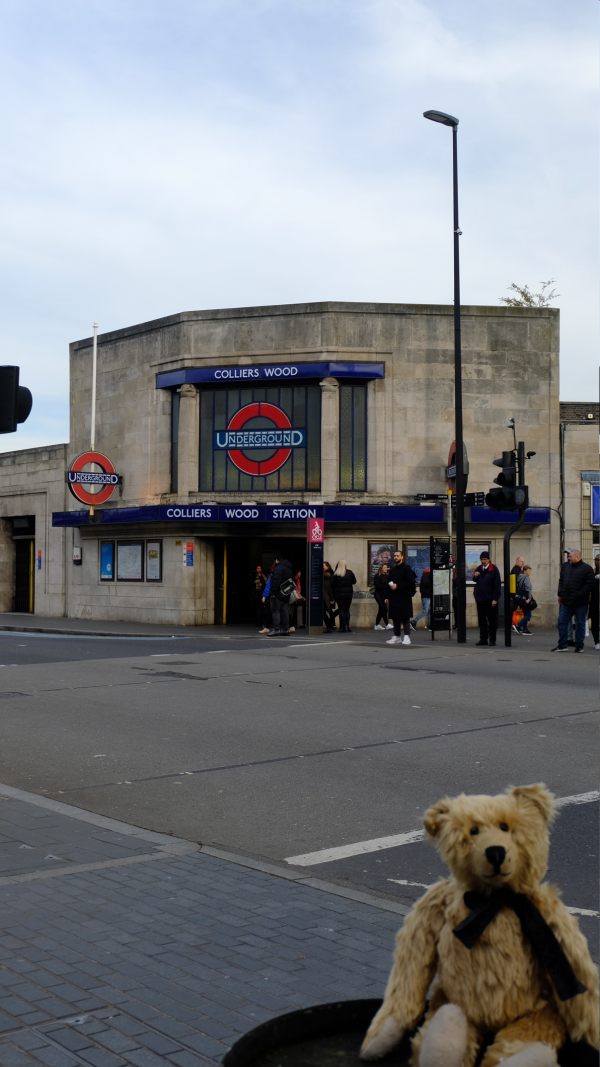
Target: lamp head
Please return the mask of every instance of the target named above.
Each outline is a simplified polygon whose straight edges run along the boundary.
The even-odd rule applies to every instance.
[[[435,110],[429,110],[423,113],[423,117],[436,122],[455,128],[458,126],[459,122],[458,118],[443,112]]]

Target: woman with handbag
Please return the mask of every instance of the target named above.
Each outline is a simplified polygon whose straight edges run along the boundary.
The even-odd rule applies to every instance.
[[[350,607],[353,596],[353,586],[357,580],[353,571],[346,567],[346,560],[340,560],[336,566],[332,580],[332,591],[334,598],[338,605],[340,620],[340,632],[352,632],[350,626]]]
[[[523,612],[523,616],[518,625],[512,627],[515,632],[522,635],[531,636],[532,634],[529,628],[529,624],[533,609],[537,607],[537,603],[533,597],[531,577],[532,567],[526,564],[522,567],[522,572],[517,577],[517,582],[516,599]]]

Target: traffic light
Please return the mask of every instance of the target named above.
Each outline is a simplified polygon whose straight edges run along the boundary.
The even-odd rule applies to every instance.
[[[19,385],[19,366],[0,366],[0,433],[11,433],[17,430],[17,424],[25,421],[29,416],[32,406],[32,396],[29,389]]]
[[[493,461],[494,465],[501,467],[501,472],[494,480],[498,488],[493,488],[485,495],[485,502],[487,506],[496,510],[520,510],[526,508],[528,503],[528,486],[517,484],[517,463],[514,451],[503,451],[502,457]]]

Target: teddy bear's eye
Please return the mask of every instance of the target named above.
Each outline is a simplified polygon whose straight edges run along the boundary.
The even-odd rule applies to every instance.
[[[509,827],[507,823],[502,821],[499,825],[500,830],[504,832],[508,832],[509,831]]]
[[[474,836],[479,834],[479,827],[475,825],[471,827],[470,832],[471,835]]]

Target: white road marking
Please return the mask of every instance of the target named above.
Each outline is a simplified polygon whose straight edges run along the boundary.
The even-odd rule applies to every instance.
[[[285,862],[297,866],[310,866],[328,863],[355,856],[414,843],[424,839],[425,831],[419,829],[398,834],[349,844],[286,858]],[[558,809],[568,806],[591,803],[600,800],[600,790],[559,798],[555,802]]]
[[[558,809],[566,806],[592,803],[600,799],[600,791],[596,790],[589,792],[555,799],[555,805]]]
[[[579,915],[585,917],[589,917],[596,918],[600,917],[600,912],[584,908],[572,907],[567,906],[567,911],[574,915]],[[407,886],[412,886],[427,889],[431,888],[435,883],[423,883],[401,879],[388,878],[387,881],[396,884]]]
[[[287,863],[299,866],[310,866],[334,861],[362,854],[400,846],[422,840],[426,833],[422,830],[414,830],[401,834],[388,836],[350,844],[287,858]]]
[[[421,887],[427,889],[431,887],[435,883],[423,883],[401,879],[388,878],[387,881],[396,884],[408,886]]]

